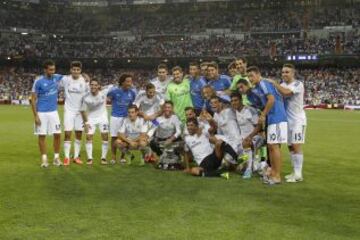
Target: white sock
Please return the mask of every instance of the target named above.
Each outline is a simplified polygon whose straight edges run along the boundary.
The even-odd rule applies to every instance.
[[[54,159],[59,159],[59,153],[55,153],[54,155]]]
[[[101,159],[106,159],[107,154],[108,150],[108,141],[103,141],[102,144],[102,150]]]
[[[64,152],[65,158],[70,158],[70,157],[71,141],[64,141]]]
[[[245,153],[248,157],[247,164],[247,170],[252,170],[253,158],[253,151],[250,149],[244,149],[244,155]]]
[[[87,141],[86,144],[86,151],[88,159],[93,159],[92,153],[93,151],[93,146],[92,141]]]
[[[45,154],[44,153],[41,157],[43,162],[47,161],[47,155]]]
[[[293,169],[293,172],[295,172],[295,166],[294,162],[295,160],[294,153],[292,150],[290,153],[290,159],[291,165]]]
[[[302,173],[303,159],[303,154],[296,154],[292,155],[294,156],[294,169],[295,175],[302,177]]]
[[[74,158],[78,158],[80,153],[81,144],[81,140],[75,139],[74,148]]]

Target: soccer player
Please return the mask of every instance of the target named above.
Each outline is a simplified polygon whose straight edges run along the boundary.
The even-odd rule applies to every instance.
[[[199,127],[199,123],[195,118],[187,119],[187,126],[189,134],[185,136],[185,153],[184,158],[186,167],[185,172],[189,173],[195,176],[214,177],[223,177],[227,179],[229,178],[229,173],[219,169],[221,165],[224,153],[224,145],[222,141],[217,139],[214,137],[210,137],[209,134]],[[192,157],[199,167],[194,167],[190,168],[189,162]],[[214,148],[212,144],[216,145]]]
[[[265,122],[267,133],[267,141],[271,166],[271,170],[270,174],[267,179],[266,177],[264,182],[271,185],[281,183],[281,156],[280,145],[287,142],[287,119],[284,104],[282,97],[271,83],[263,79],[258,68],[254,66],[247,69],[248,78],[253,86],[252,92],[259,100],[260,108],[261,112],[259,118],[259,124],[264,124]],[[251,98],[249,98],[250,102]]]
[[[124,120],[122,125],[119,130],[117,139],[114,144],[114,146],[122,150],[121,162],[126,164],[125,155],[129,150],[139,150],[143,153],[142,160],[142,165],[144,162],[144,157],[147,150],[148,143],[147,130],[148,132],[147,126],[143,118],[138,116],[138,109],[136,105],[132,105],[128,107],[128,116]],[[131,159],[133,159],[135,155],[131,155]]]
[[[172,69],[173,76],[173,80],[169,83],[166,94],[166,99],[172,101],[174,105],[174,111],[182,122],[185,123],[185,108],[189,106],[193,106],[192,103],[190,91],[190,84],[188,79],[184,78],[183,71],[181,67],[177,66]]]
[[[292,166],[293,166],[293,173],[289,175],[285,176],[286,182],[292,182],[290,183],[298,182],[303,180],[302,174],[302,170],[304,158],[303,156],[302,147],[305,141],[305,132],[307,120],[303,104],[304,91],[304,87],[303,83],[295,79],[295,69],[294,65],[290,64],[285,64],[282,69],[282,77],[283,81],[280,85],[275,81],[267,80],[274,84],[275,88],[284,96],[285,100],[285,106],[288,122],[288,145],[290,153]]]
[[[210,85],[207,85],[203,87],[202,92],[202,96],[204,100],[203,110],[206,110],[208,113],[213,114],[212,107],[211,109],[210,100],[211,98],[216,96],[216,92],[215,91]]]
[[[208,73],[207,69],[209,62],[202,62],[200,65],[201,76],[203,76],[207,82],[208,79]]]
[[[257,135],[260,131],[262,127],[258,123],[258,114],[257,110],[249,106],[244,106],[242,102],[242,96],[238,93],[233,93],[231,96],[231,107],[235,113],[237,122],[240,132],[240,136],[245,153],[247,157],[247,167],[243,175],[243,179],[248,179],[252,177],[253,155],[253,151],[252,149],[254,146],[253,142],[257,142],[261,141]]]
[[[214,112],[214,116],[212,118],[210,114],[207,114],[207,119],[212,128],[209,131],[214,133],[217,132],[217,134],[224,135],[227,140],[226,142],[230,145],[236,154],[232,154],[230,158],[225,159],[231,163],[235,163],[237,160],[237,155],[241,154],[243,149],[241,143],[240,132],[237,124],[236,117],[233,111],[229,108],[225,108],[221,100],[217,96],[211,98],[210,103],[212,108]]]
[[[64,92],[65,99],[64,110],[64,129],[65,133],[64,144],[64,166],[68,166],[70,162],[71,137],[72,131],[75,131],[74,154],[74,162],[78,164],[83,164],[79,156],[81,148],[81,143],[83,127],[83,123],[82,118],[80,113],[82,101],[82,99],[87,92],[89,91],[89,87],[83,76],[81,75],[82,69],[82,63],[78,61],[72,61],[70,67],[71,75],[64,76],[60,83],[60,88],[63,88]]]
[[[157,68],[157,77],[151,80],[150,82],[155,86],[155,90],[161,94],[164,99],[166,92],[168,84],[170,83],[172,79],[171,76],[168,75],[168,69],[166,65],[164,64],[159,64]]]
[[[198,120],[199,126],[200,128],[204,130],[204,132],[208,132],[211,126],[210,125],[206,118],[206,114],[203,110],[200,115],[197,118],[195,110],[193,107],[186,107],[185,110],[186,120],[188,120],[192,118],[196,118]],[[189,134],[187,127],[187,125],[185,125],[183,132],[185,136]]]
[[[114,88],[110,89],[107,95],[110,100],[111,100],[112,104],[112,109],[110,121],[111,146],[112,153],[112,157],[111,162],[112,164],[116,163],[116,153],[117,149],[114,144],[118,137],[118,133],[122,125],[124,119],[128,113],[128,107],[133,104],[135,99],[136,93],[132,88],[133,84],[133,75],[125,73],[120,76],[119,81],[119,86]]]
[[[227,68],[228,70],[229,75],[232,79],[233,82],[235,76],[237,75],[237,71],[235,63],[235,61],[232,61],[228,66]]]
[[[164,100],[161,95],[157,92],[155,87],[152,83],[148,83],[145,87],[145,91],[139,93],[136,97],[134,103],[139,109],[139,116],[143,117],[145,121],[151,121],[155,119],[159,116],[159,112],[161,111],[161,107],[164,103]]]
[[[190,83],[191,97],[193,105],[195,109],[196,114],[198,115],[201,113],[204,103],[201,92],[202,92],[202,88],[207,84],[205,79],[204,77],[200,75],[200,67],[196,62],[192,62],[189,66],[189,75],[190,75],[189,79]]]
[[[170,145],[174,142],[180,140],[181,132],[181,122],[178,117],[174,114],[173,107],[173,103],[170,101],[165,101],[163,108],[163,112],[161,116],[156,119],[156,128],[152,130],[153,133],[148,134],[155,137],[151,140],[150,145],[151,149],[156,153],[159,158],[162,154],[162,150],[160,148],[160,142],[165,142],[165,145]]]
[[[221,97],[224,95],[228,95],[228,94],[227,90],[230,88],[231,84],[231,78],[228,76],[219,74],[219,68],[217,63],[213,62],[212,62],[207,65],[208,77],[208,84],[213,87],[217,94],[217,96]]]
[[[241,56],[234,61],[234,64],[236,69],[236,73],[233,78],[230,88],[231,91],[237,91],[237,82],[241,79],[245,79],[248,81],[249,81],[246,74],[247,66],[247,60]]]
[[[101,164],[107,164],[106,156],[108,151],[109,125],[107,110],[106,106],[107,96],[107,92],[109,91],[109,87],[102,89],[97,79],[92,79],[90,82],[90,92],[83,97],[82,102],[81,113],[85,127],[86,139],[86,150],[88,159],[86,164],[90,165],[93,164],[93,137],[97,127],[99,129],[101,134],[102,142]]]
[[[61,131],[61,127],[59,117],[57,110],[58,90],[58,85],[62,78],[62,75],[55,74],[56,69],[55,64],[52,60],[46,60],[43,65],[44,70],[44,74],[38,77],[33,83],[31,99],[31,103],[35,124],[35,133],[38,137],[38,143],[41,155],[41,167],[48,167],[48,163],[46,141],[46,134],[53,134],[54,159],[53,164],[56,166],[61,166],[62,164],[59,158]]]

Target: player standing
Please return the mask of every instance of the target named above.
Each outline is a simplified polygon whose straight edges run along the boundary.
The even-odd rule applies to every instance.
[[[116,163],[116,153],[117,149],[114,144],[117,139],[119,131],[122,125],[124,119],[128,113],[128,107],[133,103],[135,99],[136,93],[132,88],[133,84],[133,79],[132,75],[125,73],[120,76],[119,81],[119,86],[114,88],[110,89],[107,95],[110,100],[111,100],[112,104],[112,111],[110,121],[110,126],[112,157],[111,163],[113,164]]]
[[[183,71],[181,67],[177,66],[172,69],[173,77],[173,79],[168,86],[166,93],[166,99],[172,101],[174,105],[174,111],[182,122],[185,123],[185,108],[189,106],[192,106],[192,103],[190,91],[190,84],[188,79],[184,78]]]
[[[53,163],[56,167],[62,165],[62,164],[59,158],[61,131],[60,119],[57,111],[58,89],[58,84],[63,75],[55,74],[56,69],[55,64],[52,60],[46,60],[43,65],[44,70],[44,74],[40,76],[34,81],[32,89],[31,101],[32,111],[34,116],[35,126],[35,133],[38,137],[38,143],[41,155],[41,167],[48,167],[46,140],[46,134],[53,134],[54,159]]]
[[[71,75],[64,76],[60,83],[60,87],[64,89],[65,102],[64,107],[64,129],[65,133],[64,146],[64,166],[70,165],[70,160],[71,138],[72,131],[75,131],[74,154],[74,162],[78,164],[83,164],[79,156],[81,148],[81,143],[83,127],[83,123],[82,118],[80,113],[82,101],[82,99],[87,92],[89,91],[89,87],[83,76],[81,75],[82,69],[82,63],[78,61],[72,61],[70,67]]]
[[[220,75],[219,72],[219,68],[217,63],[213,62],[212,62],[207,65],[208,79],[208,84],[213,87],[213,88],[216,92],[217,96],[222,97],[226,97],[223,95],[229,95],[228,91],[231,85],[231,79],[229,76],[225,75]]]
[[[151,80],[150,82],[155,86],[155,90],[162,95],[163,99],[165,96],[168,84],[170,83],[172,79],[171,76],[168,75],[168,69],[166,65],[164,64],[159,64],[157,68],[157,77]]]
[[[107,164],[106,156],[108,151],[109,125],[107,110],[106,106],[107,96],[107,92],[109,91],[109,87],[102,90],[100,90],[101,87],[98,80],[94,79],[90,81],[90,92],[83,97],[82,102],[82,107],[81,114],[84,122],[86,135],[86,150],[88,159],[86,164],[91,165],[93,162],[93,137],[97,128],[99,128],[101,135],[102,141],[101,164]]]
[[[303,163],[304,159],[302,150],[302,146],[305,141],[305,135],[306,125],[307,121],[303,103],[304,101],[304,87],[303,83],[295,79],[295,69],[294,65],[290,64],[285,64],[282,69],[282,78],[284,81],[279,85],[277,82],[268,80],[273,83],[277,90],[284,96],[285,100],[285,107],[287,115],[288,123],[288,145],[290,153],[292,166],[293,166],[293,173],[289,175],[285,176],[286,182],[298,182],[303,180],[302,173]]]
[[[268,179],[264,179],[265,183],[272,184],[281,183],[281,161],[282,163],[280,145],[287,142],[287,119],[284,104],[282,97],[272,84],[261,77],[260,70],[256,67],[249,67],[247,70],[248,77],[254,88],[251,90],[260,102],[254,104],[260,104],[261,113],[259,117],[259,124],[265,124],[267,129],[267,141],[271,165],[271,171]],[[250,102],[251,98],[249,98]]]
[[[198,64],[194,62],[191,62],[189,66],[189,75],[190,75],[189,79],[190,83],[191,97],[194,108],[197,115],[199,115],[204,105],[204,100],[202,97],[202,88],[207,84],[205,78],[206,77],[201,76],[200,73],[200,68]]]

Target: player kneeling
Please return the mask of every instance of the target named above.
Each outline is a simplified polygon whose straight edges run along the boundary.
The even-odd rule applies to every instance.
[[[254,164],[253,160],[254,156],[254,152],[266,142],[259,134],[262,128],[262,126],[258,124],[258,114],[257,110],[252,107],[243,105],[242,97],[243,96],[237,93],[233,93],[231,96],[231,107],[234,112],[236,116],[236,120],[240,131],[240,135],[242,142],[242,144],[246,158],[246,169],[243,175],[243,179],[247,179],[251,178]]]
[[[224,147],[225,145],[223,141],[210,136],[200,128],[197,119],[193,118],[187,120],[187,127],[189,134],[185,136],[185,154],[184,156],[186,168],[185,171],[195,176],[214,177],[223,177],[227,179],[229,178],[229,173],[224,171],[220,168],[224,154]],[[190,168],[189,163],[192,157],[199,166]],[[212,143],[214,146],[213,148]]]
[[[163,112],[161,116],[157,118],[154,123],[156,126],[149,132],[149,136],[154,136],[150,143],[150,147],[156,154],[159,158],[158,168],[164,169],[168,169],[173,170],[182,168],[181,163],[180,151],[181,129],[181,123],[178,117],[174,114],[173,109],[173,103],[170,101],[165,101],[163,108]]]
[[[97,80],[93,79],[90,83],[90,92],[83,97],[82,102],[81,113],[84,123],[86,135],[86,150],[88,159],[87,164],[90,165],[93,163],[93,136],[95,132],[97,127],[98,127],[101,133],[102,143],[101,164],[107,164],[106,156],[108,151],[109,125],[108,117],[106,106],[108,87],[100,92],[100,86]]]
[[[120,163],[126,163],[125,154],[129,152],[129,150],[139,150],[142,152],[141,165],[145,164],[144,163],[144,157],[148,149],[148,140],[147,131],[148,129],[144,119],[138,116],[139,111],[136,105],[132,105],[128,107],[128,115],[125,119],[118,133],[118,139],[115,141],[114,146],[120,149],[122,153],[121,160],[120,158]],[[131,152],[131,159],[132,161],[135,157]]]

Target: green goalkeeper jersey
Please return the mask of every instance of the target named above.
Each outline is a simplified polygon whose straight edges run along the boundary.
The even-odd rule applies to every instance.
[[[238,74],[233,77],[232,82],[230,88],[231,91],[237,91],[237,84],[240,79],[246,79],[249,83],[251,87],[251,83],[250,83],[248,78],[247,76],[243,76],[239,74]],[[250,102],[247,98],[246,94],[243,94],[242,97],[243,101],[243,105],[244,105],[248,106],[252,104]]]
[[[185,108],[189,106],[193,107],[192,103],[190,91],[190,83],[188,79],[186,78],[185,77],[181,83],[176,83],[172,80],[167,87],[166,95],[166,99],[172,101],[174,105],[174,111],[175,113],[184,124],[186,120],[185,113]]]

